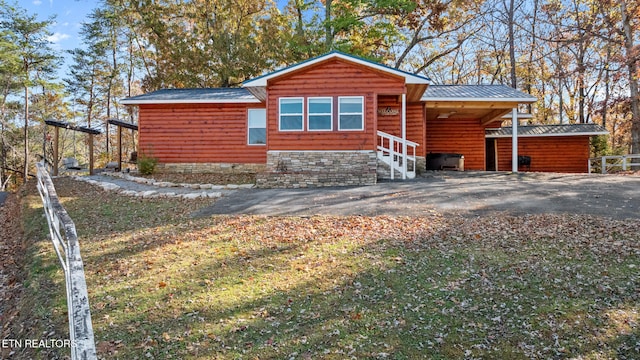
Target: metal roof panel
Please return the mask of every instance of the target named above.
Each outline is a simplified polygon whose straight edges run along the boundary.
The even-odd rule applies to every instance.
[[[430,85],[422,96],[422,101],[510,101],[527,103],[536,101],[537,99],[531,95],[504,85]]]
[[[605,128],[597,124],[557,124],[555,125],[532,125],[518,126],[518,137],[539,137],[562,136],[586,136],[605,135],[609,133]],[[512,127],[503,127],[498,129],[487,129],[484,135],[488,138],[493,138],[512,137]]]
[[[242,88],[193,88],[189,89],[164,89],[144,94],[123,99],[121,103],[126,105],[147,104],[187,103],[256,103],[261,102],[246,89]]]

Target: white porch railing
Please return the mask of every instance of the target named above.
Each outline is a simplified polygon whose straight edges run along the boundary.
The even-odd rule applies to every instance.
[[[65,274],[66,291],[68,312],[71,354],[71,359],[97,359],[94,337],[83,265],[75,225],[65,209],[60,203],[50,177],[43,163],[37,163],[37,187],[44,205],[44,210],[48,224],[51,238],[54,248]]]
[[[590,158],[588,161],[588,165],[589,173],[598,172],[598,168],[602,174],[606,174],[609,170],[618,169],[624,171],[629,170],[633,170],[633,167],[640,167],[640,162],[632,162],[632,159],[640,159],[640,155],[632,154],[633,155],[611,156],[603,156],[599,158]]]
[[[381,131],[377,131],[378,141],[377,149],[378,159],[390,166],[390,176],[393,181],[395,179],[394,172],[398,171],[403,179],[410,179],[415,178],[416,172],[416,148],[419,144]]]

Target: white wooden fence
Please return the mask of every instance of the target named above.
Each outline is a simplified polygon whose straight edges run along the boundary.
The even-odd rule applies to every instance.
[[[43,202],[52,242],[65,274],[66,291],[68,311],[71,351],[71,359],[97,359],[95,344],[83,264],[80,254],[80,250],[75,225],[69,215],[60,203],[48,172],[43,163],[37,163],[37,187]]]
[[[603,156],[600,158],[592,158],[588,160],[589,173],[599,172],[603,174],[607,173],[611,170],[620,170],[625,171],[630,170],[634,170],[633,167],[640,167],[640,162],[633,162],[633,159],[640,159],[640,155],[635,154],[631,155],[611,156]]]

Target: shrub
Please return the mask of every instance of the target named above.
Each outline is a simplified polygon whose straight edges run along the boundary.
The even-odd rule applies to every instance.
[[[137,158],[137,160],[139,172],[144,175],[150,175],[154,173],[155,167],[158,162],[158,159],[150,156],[143,155]]]

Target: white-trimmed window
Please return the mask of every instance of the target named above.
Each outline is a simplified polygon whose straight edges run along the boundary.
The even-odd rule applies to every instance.
[[[248,145],[266,145],[266,109],[248,109]]]
[[[338,130],[364,130],[364,97],[360,96],[347,96],[338,98]]]
[[[304,99],[300,97],[301,98],[279,98],[279,131],[303,131],[303,116],[304,111],[303,107]]]
[[[309,131],[331,131],[333,128],[333,97],[309,97],[307,100],[308,122],[307,127]]]

